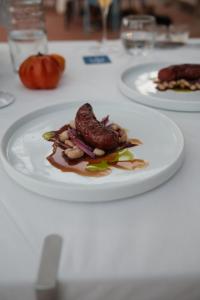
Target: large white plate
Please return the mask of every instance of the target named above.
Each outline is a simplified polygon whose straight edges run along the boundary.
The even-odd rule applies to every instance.
[[[181,111],[200,111],[200,91],[186,92],[175,91],[171,90],[163,91],[158,91],[154,82],[154,80],[157,76],[158,70],[159,70],[172,64],[175,64],[174,63],[167,63],[151,63],[140,65],[134,66],[123,71],[120,77],[119,85],[121,92],[134,101],[146,105],[158,108],[170,110]]]
[[[1,143],[0,153],[3,164],[7,172],[13,179],[24,187],[39,194],[58,199],[77,201],[105,201],[129,197],[149,190],[159,185],[169,179],[178,169],[181,165],[183,157],[184,140],[181,132],[177,126],[169,119],[163,115],[151,109],[135,104],[126,104],[104,103],[98,104],[92,103],[97,116],[101,118],[106,115],[110,114],[111,119],[129,130],[129,136],[139,138],[144,144],[134,149],[135,156],[149,161],[149,165],[147,168],[135,171],[127,171],[118,169],[114,169],[110,175],[98,178],[81,176],[73,173],[64,173],[54,167],[46,160],[46,156],[51,152],[52,148],[51,143],[43,140],[42,135],[45,131],[55,130],[74,118],[77,109],[82,103],[73,102],[75,103],[60,104],[44,108],[27,115],[14,123],[6,132]]]

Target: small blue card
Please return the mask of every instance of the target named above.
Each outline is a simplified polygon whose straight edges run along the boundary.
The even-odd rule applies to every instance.
[[[86,65],[87,64],[100,64],[111,63],[111,61],[109,57],[105,55],[102,55],[98,56],[84,56],[83,59]]]

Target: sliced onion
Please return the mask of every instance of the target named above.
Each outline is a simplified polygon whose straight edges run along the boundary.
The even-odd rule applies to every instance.
[[[75,129],[70,129],[72,128],[68,129],[68,132],[70,137],[76,146],[89,156],[92,158],[95,158],[95,154],[93,153],[93,149],[89,146],[87,145],[81,140],[77,137],[77,133]]]
[[[105,116],[107,117],[102,118],[101,122],[105,127],[108,123],[109,121],[109,115]]]

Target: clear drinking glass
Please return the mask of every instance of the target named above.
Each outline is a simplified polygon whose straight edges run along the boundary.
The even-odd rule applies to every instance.
[[[41,0],[8,0],[8,13],[9,17],[8,28],[8,39],[11,57],[13,65],[14,70],[18,71],[20,65],[28,56],[40,53],[47,53],[48,50],[47,39],[44,16],[43,1]]]
[[[127,16],[122,19],[121,32],[121,39],[124,47],[127,52],[128,53],[132,55],[143,54],[141,55],[146,55],[150,49],[152,49],[154,46],[156,34],[156,22],[154,17],[149,15],[130,15],[128,16]]]
[[[1,90],[0,93],[0,109],[1,109],[7,106],[12,103],[15,99],[14,95],[11,94],[7,92]],[[6,26],[7,20],[5,12],[6,8],[6,2],[4,1],[0,1],[1,5],[0,12],[0,25]],[[0,77],[5,75],[3,71],[2,72],[0,75]],[[0,65],[0,70],[2,70],[2,69]]]
[[[108,50],[107,39],[107,21],[109,9],[112,2],[112,0],[98,0],[99,5],[101,10],[102,18],[102,22],[103,30],[101,43],[99,49],[101,51],[106,51]]]
[[[0,109],[4,108],[5,107],[6,107],[14,102],[15,98],[15,96],[13,94],[9,93],[6,91],[4,91],[0,90]],[[3,77],[4,75],[3,68],[1,68],[1,62],[0,65],[0,82],[1,80],[1,76]]]
[[[185,24],[180,24],[178,25],[170,25],[169,29],[170,35],[170,40],[175,43],[182,45],[183,45],[187,44],[189,37],[189,29],[187,25]]]
[[[157,26],[156,46],[156,47],[161,48],[174,48],[178,47],[183,46],[186,44],[187,44],[189,37],[189,29],[187,25],[183,24],[178,24],[180,25],[175,25],[165,26],[163,25]]]
[[[0,91],[0,109],[1,109],[13,103],[15,99],[14,95],[13,95],[10,93],[4,91]]]

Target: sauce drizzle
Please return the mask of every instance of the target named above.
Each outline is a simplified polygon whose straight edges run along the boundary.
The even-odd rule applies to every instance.
[[[82,176],[99,177],[109,175],[112,171],[112,167],[118,168],[120,169],[129,170],[140,169],[145,167],[148,166],[148,162],[144,160],[140,159],[135,159],[127,161],[116,161],[115,163],[114,158],[116,157],[117,153],[118,152],[115,152],[108,154],[103,157],[94,159],[84,157],[80,159],[74,160],[73,161],[68,159],[64,154],[63,156],[63,149],[54,144],[53,147],[53,151],[47,158],[50,164],[57,168],[63,172],[72,172]],[[106,161],[109,163],[109,167],[105,170],[99,171],[90,171],[86,169],[87,165],[90,163],[98,163],[102,161]]]

